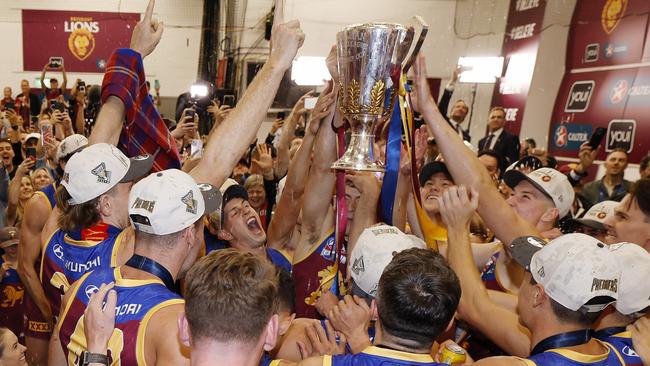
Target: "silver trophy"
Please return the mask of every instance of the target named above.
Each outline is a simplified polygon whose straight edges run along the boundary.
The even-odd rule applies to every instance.
[[[338,106],[343,116],[350,124],[351,136],[345,154],[332,165],[332,169],[364,171],[384,171],[384,164],[375,158],[372,152],[375,127],[378,121],[388,119],[392,113],[398,87],[393,80],[398,81],[402,71],[403,64],[414,38],[414,28],[391,23],[370,23],[346,27],[337,34],[337,57],[340,84]]]

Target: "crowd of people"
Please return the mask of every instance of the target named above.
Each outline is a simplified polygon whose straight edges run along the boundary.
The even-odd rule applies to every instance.
[[[2,278],[0,285],[0,365],[417,365],[458,364],[497,365],[650,365],[650,323],[645,316],[650,306],[650,156],[641,160],[639,181],[624,180],[629,154],[620,148],[607,154],[603,178],[588,182],[599,149],[583,143],[575,164],[561,164],[531,140],[507,133],[504,108],[490,109],[487,134],[475,146],[463,125],[470,109],[464,101],[456,100],[447,114],[459,72],[455,72],[438,103],[431,97],[423,55],[417,58],[409,89],[415,119],[414,155],[402,152],[391,218],[380,216],[382,175],[347,171],[343,179],[331,167],[338,155],[337,133],[346,123],[337,108],[338,80],[335,49],[326,60],[332,77],[312,109],[306,107],[303,95],[286,118],[277,118],[265,142],[255,140],[272,102],[305,37],[297,20],[285,22],[282,6],[276,5],[269,58],[234,108],[212,104],[208,111],[216,122],[202,135],[198,113],[185,107],[177,122],[160,117],[146,81],[143,60],[157,48],[164,26],[153,17],[154,0],[134,29],[129,49],[117,49],[110,58],[101,87],[77,81],[68,95],[65,70],[61,88],[53,78],[38,96],[25,80],[16,99],[8,87],[4,89],[0,179]],[[386,133],[377,132],[376,155],[385,159]],[[433,238],[427,224],[445,234]]]

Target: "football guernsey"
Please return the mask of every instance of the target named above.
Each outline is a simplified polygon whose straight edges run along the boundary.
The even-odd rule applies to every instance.
[[[621,355],[626,365],[631,366],[643,366],[643,362],[639,356],[634,350],[630,332],[626,331],[626,327],[610,327],[595,332],[594,337],[604,342],[611,344]]]
[[[607,348],[606,352],[600,355],[589,355],[576,352],[572,350],[559,348],[560,349],[553,349],[531,356],[526,359],[522,359],[527,365],[548,366],[553,365],[572,366],[570,365],[579,366],[625,366],[625,363],[620,353],[612,346],[606,343],[599,341],[600,344]]]
[[[114,289],[117,293],[115,328],[108,344],[109,365],[145,365],[144,340],[145,332],[150,319],[159,310],[169,306],[184,303],[180,296],[167,289],[161,280],[145,280],[123,279],[121,273],[121,267],[99,269],[86,274],[71,288],[72,294],[70,299],[58,324],[60,342],[69,366],[78,366],[81,353],[86,350],[87,342],[84,333],[83,319],[85,310],[91,295],[98,290],[102,283],[106,284],[111,282],[115,283]]]

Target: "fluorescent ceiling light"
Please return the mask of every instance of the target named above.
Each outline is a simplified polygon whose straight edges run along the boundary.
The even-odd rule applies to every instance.
[[[461,71],[459,79],[460,83],[494,83],[497,78],[501,77],[502,73],[504,58],[502,57],[460,57],[458,63],[461,67]]]
[[[324,57],[301,56],[294,60],[292,65],[291,78],[296,84],[301,85],[317,86],[324,85],[324,80],[330,80],[331,78],[326,63],[326,58]]]

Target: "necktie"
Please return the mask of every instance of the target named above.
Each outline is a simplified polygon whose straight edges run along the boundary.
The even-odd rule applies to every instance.
[[[495,134],[490,133],[487,139],[484,147],[483,148],[487,150],[491,149],[492,142],[494,135]]]

